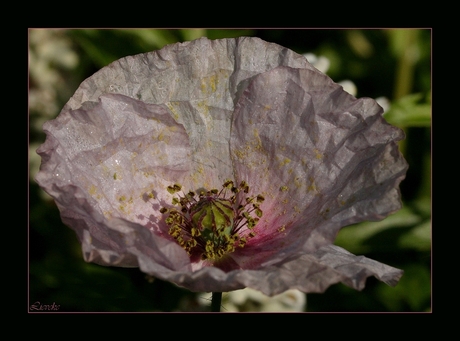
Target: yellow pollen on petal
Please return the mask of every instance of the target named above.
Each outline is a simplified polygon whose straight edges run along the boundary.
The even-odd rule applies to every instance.
[[[89,194],[92,196],[96,194],[97,193],[97,189],[95,185],[91,185],[89,189]]]
[[[211,76],[201,79],[201,89],[202,93],[207,95],[208,94],[214,93],[216,91],[218,82],[218,77],[215,75],[211,75]]]
[[[168,102],[164,104],[168,107],[176,121],[178,120],[180,116],[177,109],[176,109],[175,105],[180,105],[179,102]]]
[[[288,158],[286,158],[282,161],[281,162],[281,166],[283,166],[288,164],[292,161]]]
[[[316,159],[321,159],[323,158],[323,154],[321,154],[319,150],[315,148],[314,151]]]
[[[311,192],[312,191],[317,191],[317,189],[314,178],[312,177],[309,178],[310,184],[307,188],[307,191]]]

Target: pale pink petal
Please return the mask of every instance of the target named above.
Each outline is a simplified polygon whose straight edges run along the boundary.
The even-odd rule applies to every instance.
[[[402,275],[403,271],[362,256],[356,256],[335,245],[328,245],[319,249],[314,253],[288,258],[279,264],[267,265],[255,270],[234,270],[227,273],[215,267],[206,267],[194,272],[166,271],[156,271],[151,267],[152,261],[140,268],[147,273],[154,273],[161,279],[173,282],[190,290],[198,292],[226,292],[248,287],[258,290],[267,295],[273,296],[290,289],[297,289],[307,293],[322,293],[331,285],[341,282],[346,285],[357,290],[362,290],[368,277],[373,276],[391,286],[395,286]]]
[[[164,190],[167,185],[188,174],[191,154],[189,140],[184,128],[171,117],[167,109],[159,105],[149,104],[118,94],[102,95],[97,103],[85,103],[80,109],[64,112],[54,120],[45,123],[44,130],[47,134],[46,142],[36,151],[44,158],[40,170],[35,179],[55,200],[60,210],[63,221],[74,228],[83,244],[85,257],[91,261],[98,259],[98,263],[117,265],[137,265],[136,259],[126,248],[124,235],[132,233],[133,228],[139,233],[147,232],[162,236],[164,225],[160,223],[162,216],[159,210],[160,205],[171,200],[169,195]],[[134,223],[125,232],[121,226],[120,219]],[[168,241],[176,246],[175,241]],[[163,243],[162,237],[158,243]]]
[[[219,187],[226,179],[234,177],[228,145],[234,103],[247,84],[253,76],[281,65],[315,70],[304,57],[277,44],[269,43],[257,38],[242,37],[234,39],[210,40],[204,37],[193,41],[168,45],[158,51],[121,58],[100,70],[83,82],[62,110],[77,109],[85,102],[97,102],[101,95],[109,93],[119,93],[147,103],[164,104],[170,111],[175,120],[184,126],[189,136],[192,151],[191,178],[181,184],[192,190]]]
[[[304,252],[313,252],[322,245],[332,243],[339,229],[344,226],[366,220],[379,220],[401,207],[398,185],[405,175],[407,165],[396,143],[404,137],[403,131],[390,125],[382,118],[382,110],[374,100],[367,98],[357,99],[349,94],[323,74],[309,70],[279,67],[255,77],[240,98],[235,110],[231,141],[231,150],[238,180],[246,180],[251,186],[251,191],[264,195],[265,201],[261,207],[265,214],[255,229],[259,237],[251,239],[250,243],[233,257],[241,267],[253,267],[264,261],[276,261],[302,247]]]

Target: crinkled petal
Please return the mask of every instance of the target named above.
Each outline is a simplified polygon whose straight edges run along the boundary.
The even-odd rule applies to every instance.
[[[234,177],[228,144],[231,127],[234,102],[253,76],[281,65],[315,70],[304,57],[279,45],[266,42],[258,38],[241,37],[234,39],[210,40],[204,37],[193,41],[168,45],[158,51],[121,58],[100,70],[83,82],[62,110],[78,109],[85,102],[97,102],[100,96],[109,93],[119,93],[149,103],[166,105],[176,121],[184,126],[189,137],[193,152],[190,177],[181,184],[192,190],[206,189],[219,187],[225,180]]]
[[[327,76],[316,71],[281,66],[255,77],[243,93],[235,109],[231,141],[231,148],[237,180],[246,180],[251,186],[251,190],[264,196],[265,200],[261,207],[264,214],[256,228],[258,237],[253,239],[233,257],[242,267],[251,267],[273,258],[274,262],[301,248],[306,252],[314,252],[318,247],[333,242],[340,227],[365,220],[379,220],[401,207],[398,185],[405,175],[407,165],[396,143],[404,137],[403,131],[386,123],[382,116],[382,110],[375,101],[369,98],[357,99],[347,93]]]
[[[360,290],[364,288],[366,279],[371,276],[373,276],[391,286],[395,286],[403,274],[403,271],[368,258],[363,256],[356,256],[341,247],[334,245],[327,245],[316,251],[313,255],[320,263],[328,266],[341,274],[342,276],[341,282],[355,289]]]
[[[74,229],[82,243],[85,257],[89,261],[96,261],[102,264],[125,266],[138,265],[132,253],[128,252],[124,241],[134,228],[139,234],[145,231],[162,241],[166,226],[161,221],[160,204],[169,203],[171,199],[163,189],[170,184],[188,174],[191,154],[189,140],[184,128],[171,117],[167,108],[157,105],[149,104],[118,94],[102,95],[97,103],[85,103],[81,108],[63,113],[54,120],[45,123],[44,129],[47,134],[46,142],[36,151],[44,158],[40,170],[36,177],[36,182],[54,198],[60,210],[63,221]],[[178,248],[182,253],[186,254],[174,241],[165,240]],[[125,221],[126,231],[124,231],[120,221]]]
[[[334,245],[328,245],[318,249],[315,253],[298,256],[285,259],[282,263],[263,267],[256,270],[236,270],[226,273],[218,268],[210,267],[204,268],[192,273],[188,272],[162,272],[159,277],[196,292],[226,292],[248,287],[258,290],[269,296],[273,296],[290,289],[297,289],[306,293],[323,293],[331,284],[342,283],[357,290],[362,290],[368,277],[373,276],[391,286],[395,286],[402,275],[403,271],[362,256],[355,256],[344,249]],[[147,273],[151,272],[148,266],[143,268],[141,264],[141,269]]]

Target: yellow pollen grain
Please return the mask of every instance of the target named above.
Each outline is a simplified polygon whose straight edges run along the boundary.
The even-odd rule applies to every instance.
[[[197,103],[198,108],[200,108],[202,114],[206,116],[210,115],[209,114],[209,106],[207,102],[205,101],[201,101]]]
[[[92,197],[93,196],[97,193],[97,189],[95,185],[91,185],[89,189],[89,193]]]
[[[286,214],[287,210],[285,208],[283,211],[278,214],[278,216],[282,216]]]
[[[214,93],[217,89],[218,79],[216,75],[211,75],[211,76],[201,79],[201,90],[203,94],[207,94]]]
[[[288,158],[286,158],[282,161],[281,162],[281,166],[283,166],[288,164],[292,161]]]
[[[154,174],[153,172],[145,172],[144,170],[143,175],[146,177],[148,177]]]
[[[113,167],[114,169],[109,170],[112,171],[113,171],[113,179],[116,180],[122,180],[123,178],[123,169],[118,165],[117,165]]]
[[[174,102],[170,102],[166,103],[166,105],[169,109],[173,115],[176,121],[178,120],[179,116],[178,112],[177,111],[174,106]]]
[[[321,154],[319,150],[315,148],[314,151],[316,159],[321,159],[323,158],[323,154]]]
[[[211,87],[212,92],[215,92],[217,88],[218,79],[216,75],[212,75],[209,80]]]
[[[101,165],[101,170],[104,176],[107,177],[112,177],[113,175],[113,173],[111,173],[111,169],[110,169],[103,163],[104,162],[100,160],[99,163],[100,167]]]
[[[240,159],[243,159],[245,156],[245,152],[237,149],[234,149],[233,151],[236,156]]]
[[[288,187],[286,186],[281,186],[280,189],[280,191],[288,191]]]
[[[310,181],[310,185],[308,186],[307,191],[311,192],[312,191],[317,191],[316,185],[313,177],[310,177],[309,180]]]

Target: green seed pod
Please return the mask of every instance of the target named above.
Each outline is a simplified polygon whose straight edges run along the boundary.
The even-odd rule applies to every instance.
[[[207,198],[203,199],[192,209],[191,218],[193,225],[203,232],[204,237],[207,234],[226,235],[230,235],[233,224],[234,213],[232,205],[229,200],[213,198],[212,196]]]

